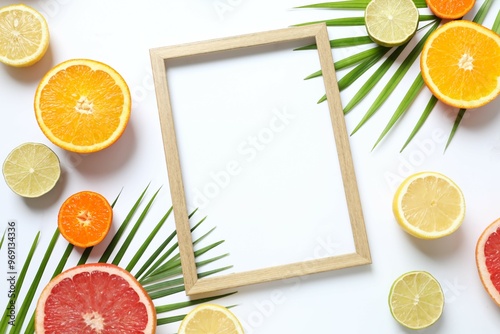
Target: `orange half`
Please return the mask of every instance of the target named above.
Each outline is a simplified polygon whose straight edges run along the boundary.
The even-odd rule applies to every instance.
[[[113,144],[123,133],[130,118],[131,106],[130,91],[125,81],[117,71],[103,63],[87,59],[74,59],[63,62],[51,69],[40,82],[35,95],[34,107],[37,121],[42,131],[53,143],[66,150],[81,153],[89,153],[99,151]]]
[[[105,238],[109,231],[112,223],[113,213],[112,208],[109,203],[101,194],[90,191],[83,191],[72,195],[61,205],[58,215],[58,225],[61,235],[70,243],[78,247],[86,248],[97,245]]]
[[[421,71],[425,83],[436,97],[443,102],[454,107],[470,109],[483,106],[496,98],[500,92],[500,36],[491,30],[479,24],[464,20],[457,20],[446,23],[431,34],[427,40],[422,51],[420,63]]]

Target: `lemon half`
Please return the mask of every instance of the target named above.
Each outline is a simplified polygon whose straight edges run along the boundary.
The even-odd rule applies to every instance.
[[[445,175],[435,172],[421,172],[410,176],[401,183],[396,192],[393,201],[393,211],[396,219],[399,224],[405,231],[414,236],[424,239],[434,239],[446,236],[457,230],[461,225],[465,216],[465,200],[462,192],[458,185]]]
[[[220,305],[209,303],[203,304],[196,307],[188,313],[181,323],[178,334],[209,334],[214,333],[237,334],[244,334],[244,331],[237,317],[230,311],[226,308]]]
[[[3,167],[3,175],[8,186],[17,194],[24,197],[31,198],[38,197],[50,191],[55,185],[60,177],[61,171],[59,159],[55,153],[44,144],[36,143],[24,143],[11,151],[4,162]]]

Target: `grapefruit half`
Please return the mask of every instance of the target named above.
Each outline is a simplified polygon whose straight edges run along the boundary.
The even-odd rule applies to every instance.
[[[496,304],[500,306],[500,219],[497,219],[485,229],[479,238],[476,247],[476,262],[480,278],[486,290]]]
[[[97,333],[101,334],[114,333],[154,334],[156,330],[156,313],[154,305],[150,297],[137,280],[127,271],[115,265],[103,263],[80,265],[69,269],[54,277],[43,290],[37,304],[35,319],[36,334],[51,333]]]

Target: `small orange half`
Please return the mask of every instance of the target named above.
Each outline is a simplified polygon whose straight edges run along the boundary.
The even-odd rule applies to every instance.
[[[70,243],[76,246],[85,248],[97,245],[105,238],[109,231],[112,223],[113,213],[111,206],[104,196],[98,193],[90,191],[83,191],[71,195],[61,206],[58,216],[58,225],[61,235]]]
[[[474,6],[476,0],[426,0],[426,3],[430,10],[437,16],[444,19],[457,19],[462,17],[470,11]]]
[[[422,76],[427,86],[438,99],[447,104],[455,107],[468,109],[480,107],[495,99],[500,94],[500,36],[493,31],[479,24],[464,20],[455,20],[447,23],[440,27],[431,34],[425,43],[421,54],[420,65]]]
[[[66,150],[81,153],[89,153],[101,150],[109,146],[118,140],[124,131],[129,120],[131,111],[131,99],[129,89],[124,79],[116,70],[105,64],[94,60],[84,59],[72,59],[57,65],[48,72],[40,82],[35,95],[34,107],[37,121],[42,131],[53,143]]]

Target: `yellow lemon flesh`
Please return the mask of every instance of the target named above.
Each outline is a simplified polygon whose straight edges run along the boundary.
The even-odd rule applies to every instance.
[[[457,230],[461,225],[464,219],[465,213],[465,200],[462,192],[458,186],[449,178],[442,174],[434,172],[422,172],[410,176],[401,183],[396,192],[393,201],[393,211],[396,219],[399,224],[405,231],[414,236],[424,239],[434,239],[446,236]]]

